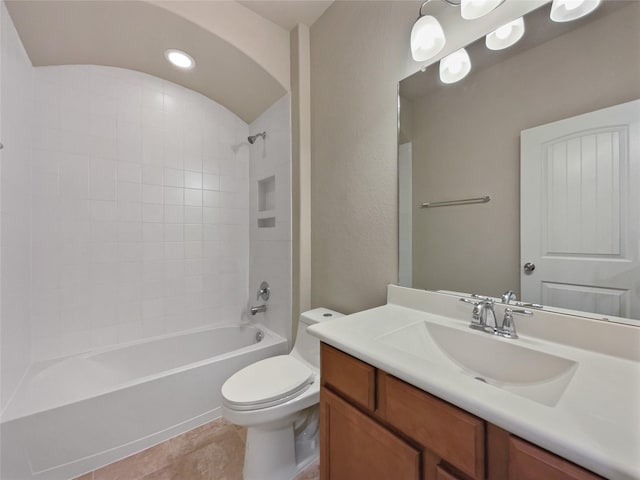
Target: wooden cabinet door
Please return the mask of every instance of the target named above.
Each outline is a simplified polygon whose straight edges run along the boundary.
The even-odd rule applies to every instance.
[[[378,385],[380,413],[389,424],[464,474],[476,480],[483,480],[485,476],[485,438],[484,421],[415,387],[390,375],[386,375],[384,381]]]
[[[487,433],[487,455],[488,471],[487,480],[604,480],[603,478],[583,468],[549,452],[527,442],[492,424],[488,424]]]
[[[439,465],[436,469],[436,480],[463,480],[462,477],[459,477],[451,473],[440,466]]]
[[[321,388],[321,461],[320,480],[420,480],[420,452],[369,417],[325,388]]]
[[[550,480],[603,480],[601,477],[559,457],[515,437],[511,436],[509,439],[509,480],[537,480],[541,479]]]

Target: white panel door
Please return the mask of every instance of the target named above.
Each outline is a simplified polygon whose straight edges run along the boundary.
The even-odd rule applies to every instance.
[[[613,316],[640,319],[640,100],[627,103],[522,131],[521,136],[521,293],[525,301]]]

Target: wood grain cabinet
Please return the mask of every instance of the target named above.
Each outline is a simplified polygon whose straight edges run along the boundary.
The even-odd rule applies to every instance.
[[[494,425],[488,424],[487,432],[489,480],[604,480],[603,478],[587,470],[545,450],[527,442]]]
[[[599,476],[523,440],[475,416],[400,380],[362,361],[323,343],[321,347],[321,427],[320,480],[567,480],[603,480]]]
[[[321,427],[323,434],[321,441],[321,463],[322,467],[321,478],[336,480],[353,480],[357,479],[378,480],[420,480],[420,452],[411,445],[385,428],[377,422],[327,389],[321,391]]]

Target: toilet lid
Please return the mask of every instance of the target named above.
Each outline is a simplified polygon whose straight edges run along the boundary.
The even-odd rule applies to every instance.
[[[255,407],[260,406],[264,407],[273,405],[289,399],[303,392],[313,383],[315,375],[313,371],[301,362],[288,355],[282,355],[259,361],[244,368],[233,375],[223,384],[221,393],[226,403],[237,408]]]

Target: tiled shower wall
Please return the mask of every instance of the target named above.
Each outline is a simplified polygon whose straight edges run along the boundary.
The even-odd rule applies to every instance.
[[[0,103],[1,107],[0,140],[5,146],[0,152],[1,198],[0,210],[1,306],[0,320],[1,356],[0,410],[4,409],[10,397],[30,363],[31,347],[29,315],[30,301],[30,213],[31,191],[30,180],[33,84],[33,70],[4,4],[0,1]]]
[[[237,322],[246,303],[249,266],[249,153],[245,145],[249,127],[235,115],[204,96],[152,76],[119,68],[92,66],[35,67],[35,134],[32,176],[32,269],[33,293],[31,323],[34,361],[70,354],[93,348],[215,323]]]
[[[251,175],[250,202],[251,207],[250,220],[250,254],[251,262],[249,295],[252,302],[256,301],[256,293],[262,280],[266,280],[271,286],[271,295],[267,305],[267,311],[256,315],[257,321],[264,321],[267,326],[286,338],[292,338],[291,332],[292,252],[291,219],[291,96],[286,95],[275,103],[250,125],[252,135],[266,131],[266,139],[258,138],[250,148]],[[269,204],[264,211],[260,211],[259,190],[259,182],[273,178],[274,188]],[[259,227],[258,220],[273,218],[273,225]]]

